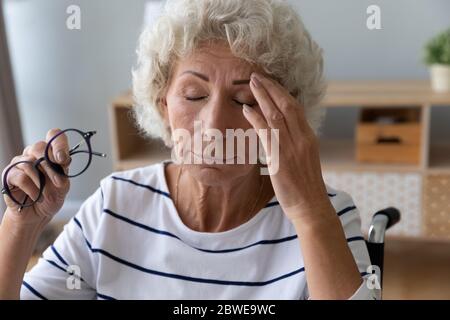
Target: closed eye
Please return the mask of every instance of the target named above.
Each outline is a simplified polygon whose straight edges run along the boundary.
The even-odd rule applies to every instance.
[[[205,98],[207,98],[207,96],[202,96],[198,97],[186,97],[185,96],[186,100],[193,101],[197,101],[201,100]],[[242,104],[246,104],[251,107],[252,107],[256,104],[255,103],[251,103],[241,102],[235,99],[233,99],[234,102],[240,106],[244,105]]]
[[[200,100],[204,98],[206,98],[206,96],[201,96],[203,97],[186,97],[186,100],[192,101],[196,101]]]

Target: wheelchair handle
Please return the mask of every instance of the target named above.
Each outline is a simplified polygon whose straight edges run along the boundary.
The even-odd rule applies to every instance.
[[[400,221],[400,214],[399,210],[393,207],[390,207],[379,211],[374,214],[370,228],[368,238],[368,242],[373,243],[384,243],[385,234],[386,230],[394,225]]]

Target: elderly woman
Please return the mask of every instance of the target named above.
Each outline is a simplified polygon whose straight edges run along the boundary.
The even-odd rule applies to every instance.
[[[173,160],[112,174],[102,180],[96,192],[85,201],[79,211],[31,271],[25,273],[27,262],[40,232],[62,205],[69,186],[67,178],[45,172],[48,181],[43,200],[19,213],[16,206],[5,197],[8,206],[0,230],[0,297],[34,299],[376,299],[378,294],[369,283],[369,256],[361,233],[359,216],[350,196],[325,184],[322,176],[316,136],[322,113],[317,106],[325,90],[321,50],[312,39],[292,7],[280,0],[180,0],[167,2],[164,12],[151,29],[143,32],[138,49],[138,63],[133,73],[136,121],[146,135],[160,138],[175,150]],[[261,139],[269,174],[262,174],[265,164],[261,156],[254,164],[247,161],[237,163],[234,147],[225,157],[217,150],[208,154],[203,147],[192,150],[188,142],[178,143],[176,132],[183,130],[195,136],[195,122],[201,124],[200,137],[211,128],[226,135],[227,129],[255,130]],[[35,181],[23,171],[12,174],[9,182],[34,199],[36,191]],[[15,160],[40,158],[48,141],[59,129],[50,130],[45,140],[28,147]],[[70,163],[64,138],[52,151],[56,159],[67,168]],[[249,160],[250,151],[246,148],[243,160]],[[262,137],[262,132],[270,132],[270,140]],[[198,160],[189,162],[187,155]]]

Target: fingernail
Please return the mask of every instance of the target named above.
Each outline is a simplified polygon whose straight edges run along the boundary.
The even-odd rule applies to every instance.
[[[261,81],[262,77],[263,79],[264,77],[261,73],[257,71],[253,71],[252,74],[252,75],[260,81]]]
[[[243,108],[245,112],[251,113],[253,111],[251,107],[246,104],[243,104]]]
[[[61,163],[65,162],[66,158],[67,160],[67,156],[66,152],[62,151],[59,151],[57,154],[57,159],[59,163]]]
[[[260,82],[255,74],[253,73],[251,76],[251,82],[254,86],[258,88],[259,86],[260,88]]]

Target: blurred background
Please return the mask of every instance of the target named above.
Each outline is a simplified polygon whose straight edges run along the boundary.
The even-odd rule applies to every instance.
[[[439,93],[431,87],[431,70],[442,88],[450,76],[445,67],[450,61],[424,60],[426,43],[450,27],[450,2],[445,0],[379,0],[375,1],[357,0],[291,0],[313,37],[324,50],[326,78],[330,81],[329,92],[323,103],[328,112],[320,134],[324,178],[331,186],[350,192],[361,212],[365,232],[373,212],[388,206],[398,207],[402,213],[402,221],[391,230],[386,244],[385,299],[450,299],[450,124],[450,94],[443,89]],[[4,168],[18,149],[45,138],[46,131],[55,127],[98,131],[92,140],[94,150],[109,154],[106,159],[94,159],[88,173],[73,179],[67,201],[55,220],[62,223],[74,215],[84,200],[98,188],[100,179],[115,170],[127,169],[164,158],[168,153],[158,143],[145,141],[137,137],[126,115],[130,105],[131,71],[136,59],[135,51],[139,34],[143,27],[153,22],[162,2],[138,0],[2,0],[4,23],[0,45],[1,77],[0,165]],[[80,29],[67,28],[68,8],[74,5],[80,9]],[[367,23],[373,13],[366,11],[374,3],[379,9],[380,28],[371,29]]]

